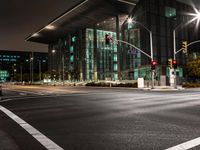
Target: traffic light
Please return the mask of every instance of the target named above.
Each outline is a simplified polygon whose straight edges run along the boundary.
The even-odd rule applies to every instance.
[[[110,43],[110,37],[107,33],[105,36],[105,41],[106,45],[109,45]]]
[[[173,60],[172,63],[174,69],[177,69],[177,61],[175,60]]]
[[[182,41],[182,45],[183,53],[186,54],[187,54],[187,53],[188,49],[187,51],[188,43],[187,41]]]
[[[151,63],[151,69],[153,70],[157,69],[156,68],[157,63],[156,60],[152,60]]]
[[[168,67],[171,68],[172,68],[172,59],[168,59]]]

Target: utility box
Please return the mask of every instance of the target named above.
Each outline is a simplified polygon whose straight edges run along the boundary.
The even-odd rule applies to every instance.
[[[170,82],[170,86],[174,86],[175,82],[175,74],[174,69],[170,69],[170,76],[169,80]]]
[[[144,78],[138,78],[138,88],[144,88]]]
[[[160,86],[166,86],[166,76],[165,75],[161,75],[160,78]]]

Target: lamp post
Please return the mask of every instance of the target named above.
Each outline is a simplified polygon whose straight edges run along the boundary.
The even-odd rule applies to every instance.
[[[151,31],[145,26],[141,23],[131,18],[128,18],[127,22],[130,24],[133,23],[133,22],[138,24],[144,28],[144,29],[148,31],[150,35],[149,36],[150,44],[150,48],[151,56],[150,54],[151,58],[151,62],[152,62],[154,61],[153,56],[153,40],[152,31]],[[155,74],[154,70],[152,70],[152,90],[154,87],[154,78]]]
[[[23,71],[22,62],[20,65],[20,69],[21,79],[21,84],[23,81]]]
[[[184,27],[189,24],[197,20],[197,21],[199,25],[200,19],[200,11],[197,11],[195,8],[195,12],[197,13],[194,14],[190,14],[195,17],[193,18],[187,22],[183,24],[184,23],[179,24],[178,26],[173,29],[173,51],[174,49],[173,58],[175,62],[176,60],[176,55],[179,51],[176,50],[176,29],[177,31],[180,27]],[[176,69],[174,66],[174,88],[177,88],[177,84],[176,81],[177,83],[176,76]]]
[[[33,83],[33,59],[35,58],[31,57],[30,60],[30,82]]]
[[[54,60],[54,55],[56,52],[56,50],[54,48],[52,51],[52,61],[53,63],[50,65],[52,66],[51,70],[54,70],[54,63],[55,63]],[[56,76],[53,71],[53,75],[54,85],[55,87],[55,78]]]
[[[64,56],[62,56],[62,63],[63,67],[62,65],[62,70],[63,82],[63,86],[64,84],[64,71],[65,73],[64,64]]]
[[[41,76],[41,60],[38,60],[39,66],[39,75],[40,85],[41,83],[41,79],[42,81]]]

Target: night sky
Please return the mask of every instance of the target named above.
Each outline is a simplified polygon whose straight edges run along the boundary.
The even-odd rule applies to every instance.
[[[66,6],[68,6],[69,2],[70,1],[76,2],[76,0],[2,0],[0,2],[0,50],[6,50],[29,51],[43,51],[41,52],[47,51],[47,45],[29,42],[25,42],[24,39],[32,33],[36,31],[40,28],[45,26],[46,25],[52,20],[61,14],[66,11]],[[200,0],[195,0],[193,1],[198,2]],[[192,2],[191,0],[187,1]],[[183,0],[181,1],[185,1],[187,0]]]

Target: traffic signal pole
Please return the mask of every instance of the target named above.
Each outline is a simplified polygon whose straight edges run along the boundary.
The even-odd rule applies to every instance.
[[[152,36],[152,32],[150,32],[150,41],[151,55],[148,54],[139,48],[132,44],[122,40],[116,40],[116,42],[118,42],[129,45],[129,46],[134,48],[142,53],[151,59],[151,63],[153,60],[153,51]],[[150,69],[152,70],[152,90],[154,88],[154,84],[155,70],[154,69]],[[114,41],[112,38],[111,40],[114,42]]]
[[[153,40],[152,35],[152,31],[148,31],[150,32],[150,43],[151,57],[151,61],[153,61],[153,42],[152,38]],[[155,75],[155,71],[156,70],[152,69],[152,90],[154,87],[154,83]]]
[[[176,60],[176,31],[175,33],[176,27],[173,31],[173,41],[174,49],[174,53],[173,60],[177,61]],[[177,88],[176,83],[176,68],[174,68],[174,88]]]

